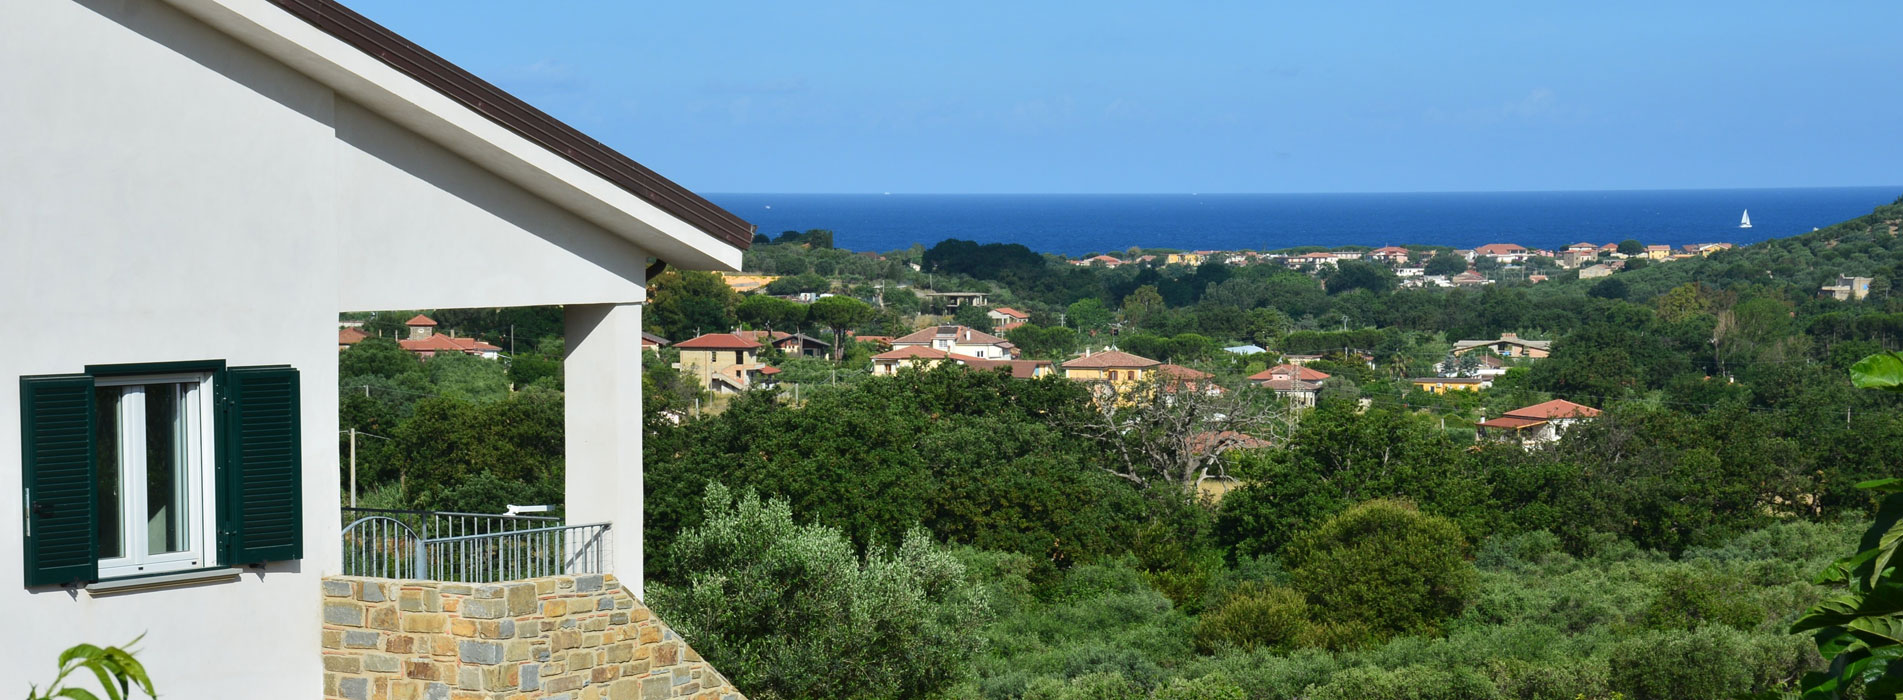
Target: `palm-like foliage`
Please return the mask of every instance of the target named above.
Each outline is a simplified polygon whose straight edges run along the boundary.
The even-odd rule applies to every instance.
[[[99,700],[100,696],[89,690],[68,685],[67,678],[82,670],[90,672],[110,700],[126,700],[135,687],[147,697],[156,697],[156,693],[143,665],[136,660],[130,648],[138,642],[137,638],[123,648],[78,644],[64,651],[59,658],[59,673],[48,688],[42,692],[37,686],[31,686],[26,700],[53,700],[61,697],[70,700]]]

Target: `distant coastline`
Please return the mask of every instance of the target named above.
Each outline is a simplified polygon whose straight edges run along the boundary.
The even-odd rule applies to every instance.
[[[1023,243],[1037,251],[1071,256],[1145,248],[1266,251],[1304,247],[1411,245],[1469,248],[1505,241],[1533,248],[1557,249],[1581,241],[1605,242],[1634,238],[1648,244],[1680,245],[1721,241],[1742,245],[1801,233],[1862,215],[1903,195],[1903,185],[1829,188],[1457,193],[1008,195],[985,194],[712,194],[708,198],[758,226],[769,237],[785,230],[831,229],[840,248],[884,252],[956,238],[978,241]],[[1738,229],[1739,216],[1749,208],[1754,228]]]

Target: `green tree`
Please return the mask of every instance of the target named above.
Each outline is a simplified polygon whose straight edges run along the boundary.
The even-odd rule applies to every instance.
[[[1391,291],[1398,286],[1398,277],[1385,266],[1369,262],[1351,260],[1341,262],[1326,278],[1327,293],[1336,294],[1358,289],[1376,293],[1383,293]]]
[[[834,336],[834,357],[836,361],[844,357],[845,332],[873,318],[876,312],[871,306],[854,298],[842,296],[823,297],[808,306],[808,321],[831,330]]]
[[[985,308],[972,305],[959,306],[954,315],[954,320],[957,324],[966,326],[982,332],[991,333],[995,324]]]
[[[1424,265],[1424,274],[1430,275],[1447,276],[1457,275],[1467,270],[1469,265],[1464,257],[1450,252],[1444,252],[1434,256]]]
[[[707,488],[702,526],[681,533],[671,552],[683,570],[694,572],[683,586],[656,584],[649,587],[649,603],[711,663],[755,696],[818,700],[930,697],[963,675],[966,663],[982,645],[976,630],[990,617],[983,589],[966,577],[964,565],[916,529],[896,548],[870,547],[862,559],[841,531],[820,525],[796,526],[789,504],[782,500],[763,502],[750,491],[737,499],[718,483]]]
[[[662,336],[678,341],[707,333],[727,332],[735,326],[733,311],[738,302],[738,296],[717,273],[672,269],[650,280],[649,289],[650,300],[645,318],[647,325]]]
[[[1646,251],[1645,247],[1642,243],[1635,239],[1625,239],[1617,244],[1616,249],[1619,253],[1630,256],[1643,255]]]
[[[755,328],[769,330],[794,331],[806,317],[807,313],[806,307],[796,302],[762,294],[746,295],[736,306],[735,313],[739,321]]]
[[[1166,309],[1165,302],[1155,285],[1145,285],[1137,288],[1124,298],[1121,307],[1125,320],[1138,328],[1147,328],[1151,324],[1160,320]]]
[[[1453,521],[1423,514],[1406,501],[1377,500],[1359,504],[1297,538],[1286,551],[1294,587],[1304,593],[1322,618],[1364,629],[1376,640],[1394,635],[1436,634],[1443,621],[1459,613],[1473,593],[1479,580],[1467,556],[1468,545]]]
[[[1114,318],[1114,313],[1099,300],[1093,297],[1088,297],[1072,303],[1067,307],[1064,321],[1067,325],[1080,331],[1086,332],[1107,330]]]

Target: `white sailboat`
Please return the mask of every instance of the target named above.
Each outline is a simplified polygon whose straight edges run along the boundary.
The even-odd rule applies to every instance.
[[[1752,225],[1749,217],[1748,210],[1745,210],[1743,214],[1739,228],[1745,229],[1752,228]]]

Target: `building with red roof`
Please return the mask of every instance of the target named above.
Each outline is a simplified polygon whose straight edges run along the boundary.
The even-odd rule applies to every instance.
[[[1582,421],[1597,417],[1602,413],[1599,409],[1560,399],[1556,399],[1510,411],[1499,417],[1477,423],[1478,438],[1500,441],[1516,440],[1529,449],[1534,446],[1558,441],[1570,427]]]
[[[892,340],[890,345],[895,349],[909,346],[924,347],[956,354],[966,355],[982,359],[1010,359],[1017,356],[1018,351],[1015,345],[1003,338],[960,325],[939,325],[914,332]]]

